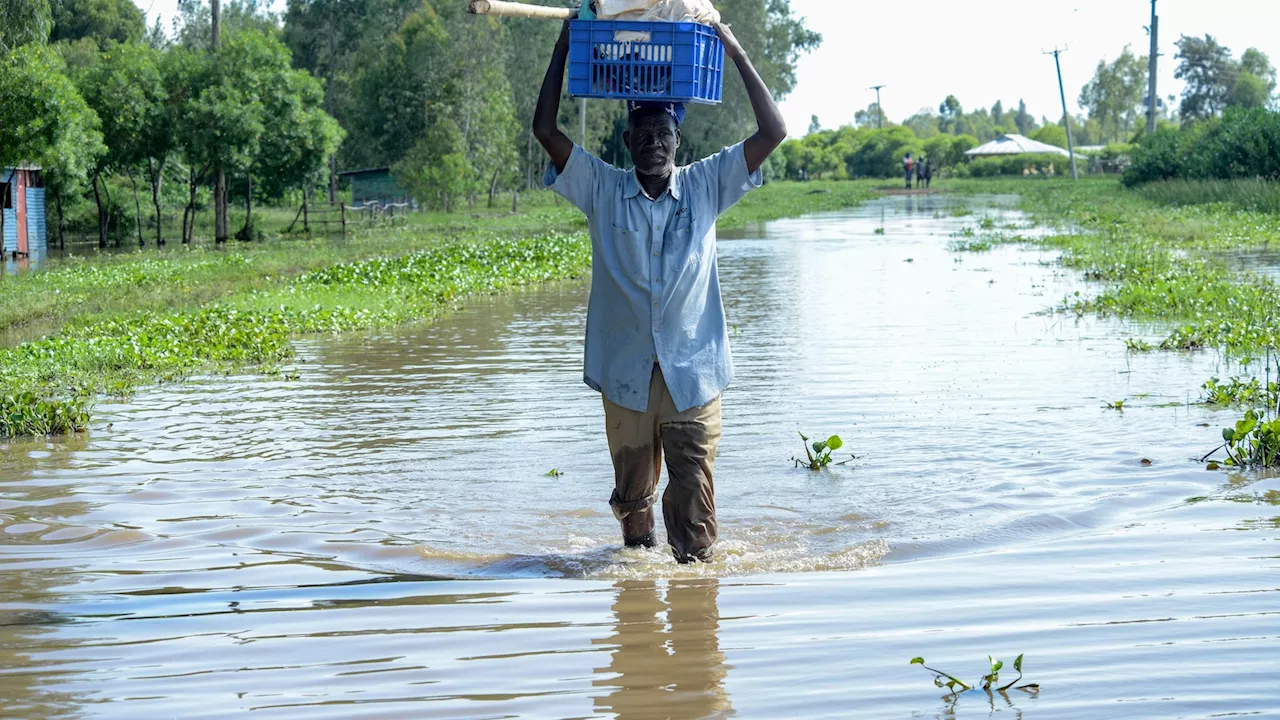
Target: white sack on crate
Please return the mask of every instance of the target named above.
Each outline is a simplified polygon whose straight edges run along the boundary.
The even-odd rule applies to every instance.
[[[597,0],[597,16],[603,20],[612,20],[666,22],[697,22],[709,24],[721,21],[720,13],[713,6],[711,0]]]

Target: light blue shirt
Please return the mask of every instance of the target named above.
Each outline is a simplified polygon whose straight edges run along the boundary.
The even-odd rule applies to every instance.
[[[677,168],[667,191],[658,199],[648,199],[632,170],[619,170],[575,145],[563,173],[550,166],[545,184],[587,215],[593,252],[592,281],[586,329],[584,381],[615,404],[641,413],[647,410],[650,380],[655,362],[659,365],[678,412],[703,405],[720,396],[732,380],[733,367],[718,277],[715,224],[718,217],[761,183],[761,173],[748,174],[742,143],[692,165]]]

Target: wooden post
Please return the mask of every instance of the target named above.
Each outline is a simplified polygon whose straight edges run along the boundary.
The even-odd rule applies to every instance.
[[[525,4],[500,0],[468,0],[468,12],[472,14],[482,14],[536,19],[565,20],[571,19],[575,15],[575,10],[568,8],[559,8]]]
[[[310,235],[309,216],[308,207],[309,190],[304,190],[302,210],[303,218],[304,231],[309,237]]]
[[[346,238],[346,225],[347,223],[345,213],[345,202],[339,202],[340,214],[340,218],[341,224],[342,236],[345,241]]]

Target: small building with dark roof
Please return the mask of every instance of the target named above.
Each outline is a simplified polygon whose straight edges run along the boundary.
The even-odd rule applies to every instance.
[[[349,181],[352,189],[352,206],[361,207],[375,202],[382,205],[397,203],[411,203],[411,194],[399,185],[392,174],[389,167],[381,167],[347,171],[339,173],[339,177]]]

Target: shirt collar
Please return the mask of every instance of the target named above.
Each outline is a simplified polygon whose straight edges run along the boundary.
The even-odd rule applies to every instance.
[[[644,194],[644,192],[637,179],[634,168],[627,172],[626,181],[623,190],[623,195],[624,199],[631,199]],[[682,193],[682,175],[681,168],[676,168],[668,187],[668,191],[676,201],[680,201]]]

